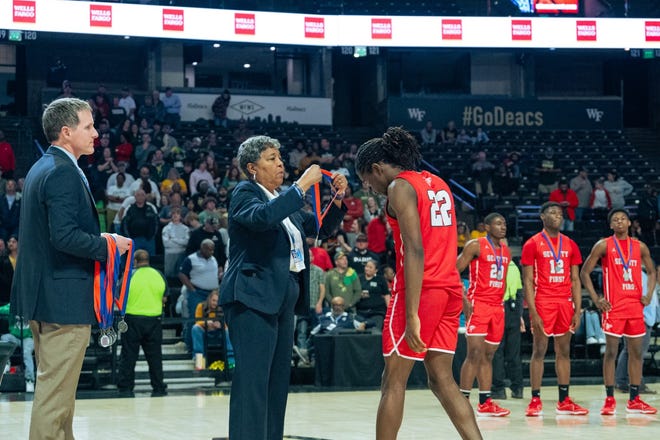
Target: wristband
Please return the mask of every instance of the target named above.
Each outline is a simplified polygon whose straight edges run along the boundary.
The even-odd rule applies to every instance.
[[[305,193],[297,182],[293,182],[292,186],[293,186],[298,193],[300,197],[304,199],[305,195]]]

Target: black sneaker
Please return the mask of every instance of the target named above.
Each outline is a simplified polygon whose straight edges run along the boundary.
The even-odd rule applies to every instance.
[[[161,397],[169,395],[166,389],[162,389],[160,390],[153,390],[151,394],[151,397]]]
[[[121,390],[122,389],[118,390],[118,397],[123,398],[134,398],[135,396],[134,392],[131,390],[127,390],[129,389]]]
[[[523,397],[523,390],[521,389],[511,389],[511,397],[515,399],[522,399]]]
[[[491,398],[495,400],[506,400],[507,398],[504,388],[500,390],[491,390]]]

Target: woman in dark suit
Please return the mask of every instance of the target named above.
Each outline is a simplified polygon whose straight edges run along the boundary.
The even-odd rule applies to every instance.
[[[233,191],[229,209],[229,264],[220,288],[220,302],[223,307],[236,360],[231,392],[229,423],[229,438],[236,440],[282,439],[290,373],[290,366],[294,332],[294,312],[300,314],[309,313],[309,253],[305,238],[317,235],[316,223],[313,214],[303,211],[305,191],[322,179],[322,171],[314,164],[288,189],[280,193],[276,192],[284,180],[284,166],[279,151],[280,145],[277,140],[266,136],[254,136],[242,143],[238,151],[238,163],[249,179],[238,184]],[[335,200],[330,206],[318,235],[323,238],[333,232],[343,221],[345,208],[340,200]],[[332,184],[340,199],[347,185],[346,177],[335,174]]]

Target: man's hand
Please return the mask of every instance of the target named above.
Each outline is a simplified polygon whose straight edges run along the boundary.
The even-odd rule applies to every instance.
[[[129,238],[116,234],[112,234],[115,240],[117,246],[121,255],[122,255],[129,250],[132,244],[132,240]]]
[[[420,332],[421,324],[418,316],[414,316],[412,317],[408,317],[406,321],[405,339],[408,345],[413,351],[418,353],[425,352],[427,348],[425,344],[421,339]]]
[[[573,333],[574,332],[579,328],[580,324],[580,318],[581,314],[579,313],[575,313],[572,318],[571,323],[570,329]]]
[[[532,333],[543,334],[544,332],[543,322],[538,313],[533,314],[535,315],[530,315],[530,324]]]
[[[596,307],[602,312],[606,312],[610,311],[612,307],[610,302],[604,297],[600,297],[596,302]]]

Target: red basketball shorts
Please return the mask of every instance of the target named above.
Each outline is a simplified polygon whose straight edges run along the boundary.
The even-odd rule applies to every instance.
[[[492,305],[475,301],[473,305],[473,311],[466,325],[466,336],[484,336],[487,343],[497,345],[501,342],[503,336],[505,323],[504,310],[503,305]]]

